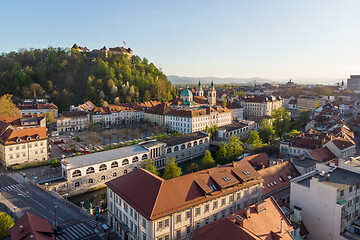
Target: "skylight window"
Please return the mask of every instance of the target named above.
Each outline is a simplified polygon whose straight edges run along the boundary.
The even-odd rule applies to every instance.
[[[268,184],[267,185],[270,189],[270,185]]]
[[[226,177],[224,177],[223,180],[226,181],[230,181],[230,178]]]
[[[293,178],[289,175],[287,176],[289,180]]]
[[[282,183],[283,179],[280,177],[279,178],[279,179]]]
[[[272,182],[276,185],[277,185],[276,181]]]
[[[273,183],[271,182],[270,183],[270,184],[273,188]]]
[[[251,174],[247,171],[242,172],[246,175],[247,175]]]
[[[265,187],[263,186],[262,187],[265,191]]]
[[[216,190],[216,187],[213,185],[208,186],[213,190]]]

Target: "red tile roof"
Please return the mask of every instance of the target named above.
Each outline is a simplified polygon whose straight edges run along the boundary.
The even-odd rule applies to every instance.
[[[145,113],[155,114],[158,115],[163,115],[169,112],[172,109],[169,106],[169,104],[163,103],[161,104],[159,104],[145,111]]]
[[[255,185],[261,183],[262,179],[252,166],[246,160],[233,163],[181,176],[173,179],[165,180],[145,170],[139,169],[108,182],[105,184],[113,191],[133,207],[142,215],[148,219],[156,219],[215,198],[225,195],[243,188]],[[215,187],[215,190],[209,187],[212,185]],[[226,177],[230,180],[225,180]],[[231,188],[227,187],[234,186]]]
[[[192,239],[195,240],[227,240],[231,239],[248,240],[292,240],[291,233],[293,231],[293,227],[280,208],[274,199],[271,197],[266,199],[258,212],[256,205],[249,206],[249,215],[246,215],[247,210],[243,209],[225,218],[221,219],[194,231]],[[283,234],[281,234],[281,222],[282,226]]]
[[[33,108],[35,107],[31,104],[24,105],[20,105],[16,106],[21,110],[25,110],[38,109],[56,109],[58,108],[55,104],[51,103],[48,103],[44,104],[36,104],[37,108]]]
[[[269,156],[265,153],[258,153],[260,154],[250,155],[252,156],[247,156],[242,159],[243,160],[250,162],[252,165],[256,165],[260,167],[265,166],[265,167],[269,167],[269,160],[270,160]]]
[[[307,154],[313,159],[318,161],[325,162],[335,159],[336,157],[329,149],[329,148],[325,146],[326,147],[319,148],[308,152]]]
[[[59,119],[68,118],[83,117],[87,116],[89,113],[82,111],[71,111],[67,112],[60,117],[59,118]]]
[[[356,145],[355,144],[353,141],[352,141],[342,138],[337,138],[331,141],[334,143],[334,144],[338,149],[343,150]]]
[[[4,144],[9,144],[18,143],[37,140],[42,139],[46,139],[47,137],[46,131],[46,127],[39,127],[23,129],[18,129],[10,125],[6,125],[8,126],[7,128],[5,124],[2,124],[5,122],[0,121],[0,133],[0,143],[6,145]],[[6,127],[6,130],[3,128]]]
[[[278,191],[278,190],[288,186],[289,188],[290,186],[290,180],[291,179],[297,177],[301,175],[290,161],[285,161],[287,162],[280,163],[258,171],[258,172],[264,180],[262,194],[265,195],[269,193]],[[288,176],[292,177],[290,179],[289,178]]]
[[[54,232],[48,220],[44,218],[40,217],[29,212],[26,212],[16,223],[9,231],[11,239],[18,240],[24,240],[28,239],[35,240],[55,240]]]

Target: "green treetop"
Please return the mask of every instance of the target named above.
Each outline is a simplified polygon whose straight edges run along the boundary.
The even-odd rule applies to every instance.
[[[203,158],[201,159],[200,164],[201,169],[206,169],[211,168],[216,166],[216,163],[214,159],[213,159],[211,154],[210,151],[206,150]]]
[[[8,233],[10,229],[14,224],[14,222],[11,217],[7,214],[3,212],[0,212],[0,239],[5,239],[8,235]]]
[[[150,159],[149,159],[142,161],[142,162],[140,166],[142,168],[158,176],[159,174],[159,172],[157,170],[156,166],[155,166],[153,161]]]
[[[290,127],[290,115],[288,111],[284,108],[278,108],[273,111],[271,115],[271,119],[274,127],[275,132],[277,136],[277,137],[282,138],[284,134],[288,132]]]
[[[13,102],[12,99],[12,95],[8,94],[6,94],[1,97],[0,98],[0,115],[15,115],[19,114],[19,110]]]
[[[258,131],[259,131],[259,135],[262,140],[263,144],[264,143],[272,144],[275,138],[275,131],[273,126],[268,120],[264,119],[263,119],[260,124]]]
[[[175,178],[181,176],[182,172],[180,166],[179,168],[176,162],[175,164],[175,158],[172,157],[167,159],[167,162],[165,166],[164,173],[162,177],[165,179],[170,179]]]
[[[247,142],[253,149],[258,148],[262,146],[262,141],[260,137],[258,132],[254,131],[250,131],[249,134],[249,139],[248,137]]]

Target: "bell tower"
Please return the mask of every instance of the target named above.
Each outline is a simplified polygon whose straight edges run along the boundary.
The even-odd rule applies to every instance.
[[[198,86],[195,93],[196,96],[200,96],[203,97],[204,96],[204,92],[201,85],[200,81],[199,80]]]
[[[208,103],[211,107],[212,106],[216,105],[216,91],[212,80],[210,88],[208,92]]]

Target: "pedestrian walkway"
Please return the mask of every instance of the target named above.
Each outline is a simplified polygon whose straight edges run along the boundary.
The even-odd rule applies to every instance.
[[[8,192],[13,190],[22,188],[23,186],[23,184],[19,183],[17,184],[15,184],[4,187],[0,189],[0,192]]]
[[[56,237],[57,240],[77,240],[86,239],[90,236],[94,235],[96,233],[91,228],[84,223],[78,223],[76,224],[65,228],[62,234],[57,236]]]
[[[101,225],[101,223],[97,224],[96,220],[95,219],[91,219],[91,220],[85,222],[92,228],[94,229],[98,226],[96,225]]]

